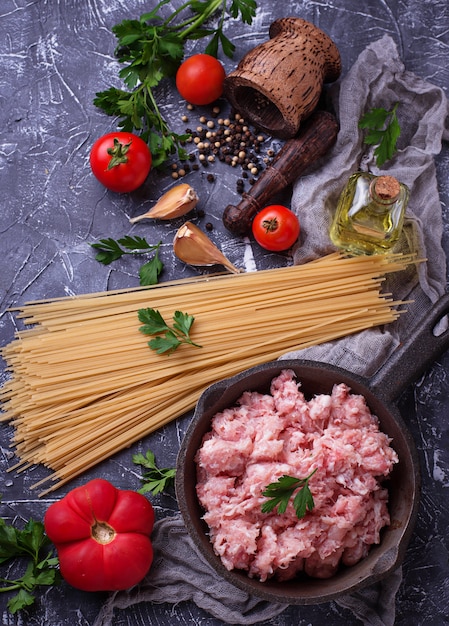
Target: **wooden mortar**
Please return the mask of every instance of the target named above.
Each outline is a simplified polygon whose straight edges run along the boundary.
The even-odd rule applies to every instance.
[[[224,83],[224,94],[231,104],[246,120],[273,136],[284,138],[290,138],[296,135],[303,119],[307,118],[317,106],[324,83],[335,81],[341,74],[341,60],[339,51],[334,42],[321,30],[311,23],[303,19],[290,17],[278,19],[271,24],[269,31],[270,40],[254,48],[245,55],[235,70],[226,77]]]

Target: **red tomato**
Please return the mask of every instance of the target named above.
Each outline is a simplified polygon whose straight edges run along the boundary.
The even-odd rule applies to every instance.
[[[83,486],[75,488],[60,500],[49,506],[44,518],[45,530],[50,540],[54,543],[58,553],[61,574],[66,581],[74,587],[86,591],[110,591],[127,589],[141,581],[149,570],[153,559],[153,550],[150,536],[154,522],[154,513],[152,505],[143,495],[133,491],[120,490],[104,479],[94,479]]]
[[[206,54],[196,54],[184,61],[179,68],[176,75],[176,85],[180,94],[184,99],[192,104],[199,105],[206,105],[211,103],[220,97],[223,91],[223,84],[225,77],[225,71],[221,63],[213,56]]]
[[[105,187],[115,192],[123,193],[133,191],[143,184],[151,168],[152,158],[148,145],[139,137],[131,133],[125,132],[112,132],[101,137],[93,144],[90,154],[90,163],[93,174]]]
[[[289,249],[298,239],[300,232],[300,225],[296,216],[291,210],[284,206],[280,205],[270,205],[261,210],[255,217],[252,224],[252,230],[254,237],[259,244],[264,248],[271,251],[283,251]]]

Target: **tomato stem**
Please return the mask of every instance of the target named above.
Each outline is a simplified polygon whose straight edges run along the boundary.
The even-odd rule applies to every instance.
[[[107,169],[109,170],[121,164],[129,162],[128,161],[127,153],[131,145],[131,140],[128,144],[123,144],[116,138],[113,139],[114,143],[113,147],[107,149],[107,153],[111,156]]]
[[[269,219],[263,220],[262,225],[265,231],[268,232],[274,232],[278,229],[279,225],[278,226],[278,221],[276,218],[273,218]]]

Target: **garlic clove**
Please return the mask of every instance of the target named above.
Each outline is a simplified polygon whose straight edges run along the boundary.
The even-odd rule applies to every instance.
[[[241,273],[241,271],[232,264],[203,232],[196,226],[190,222],[187,222],[178,229],[173,242],[173,250],[176,256],[182,261],[190,265],[203,266],[218,265],[222,265],[233,273]]]
[[[148,212],[130,219],[129,221],[133,224],[143,219],[149,218],[154,219],[168,220],[185,215],[195,207],[199,199],[198,195],[192,187],[185,182],[172,188],[166,192]]]

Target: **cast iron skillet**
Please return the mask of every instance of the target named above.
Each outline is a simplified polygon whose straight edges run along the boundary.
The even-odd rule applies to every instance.
[[[401,393],[449,347],[449,328],[437,337],[434,332],[435,326],[449,311],[449,293],[438,301],[427,316],[411,333],[407,342],[399,348],[370,381],[333,365],[307,360],[283,360],[268,362],[211,385],[200,397],[192,420],[181,445],[177,462],[176,487],[178,503],[188,531],[196,547],[206,560],[223,578],[249,593],[273,602],[289,604],[312,604],[329,601],[341,595],[353,592],[384,577],[401,563],[415,524],[420,498],[420,476],[418,456],[413,440],[395,404]],[[306,398],[321,393],[330,394],[334,384],[345,383],[356,393],[364,396],[372,413],[378,416],[381,429],[390,436],[399,459],[388,482],[391,525],[382,531],[381,544],[372,547],[367,557],[354,566],[343,568],[332,578],[321,580],[305,577],[286,582],[267,581],[263,583],[255,579],[250,579],[245,572],[228,571],[215,554],[207,534],[208,528],[201,518],[204,512],[198,501],[195,490],[196,478],[195,454],[201,444],[203,436],[210,430],[210,421],[215,413],[234,405],[245,389],[268,393],[271,380],[286,368],[294,370]]]

